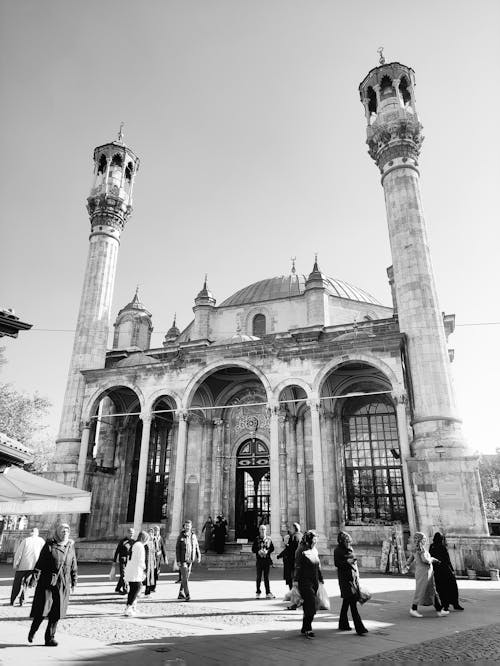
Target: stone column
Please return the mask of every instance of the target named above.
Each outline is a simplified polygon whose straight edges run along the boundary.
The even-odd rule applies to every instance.
[[[214,419],[215,433],[215,444],[213,454],[213,499],[215,516],[220,514],[222,511],[222,477],[223,455],[224,433],[224,422],[222,418]]]
[[[142,430],[141,443],[138,472],[134,518],[134,528],[137,534],[141,529],[143,520],[145,496],[147,471],[147,464],[148,460],[151,422],[152,418],[151,414],[146,414],[142,413],[140,417],[142,421]]]
[[[230,430],[229,427],[224,429],[223,434],[223,446],[222,469],[222,511],[227,521],[229,522],[230,513],[229,508],[229,488],[230,484],[229,480],[230,468]]]
[[[337,529],[339,524],[339,513],[338,509],[339,503],[339,489],[337,475],[337,466],[333,423],[334,417],[333,413],[325,410],[323,414],[324,418],[325,434],[324,441],[326,449],[324,458],[326,462],[324,473],[325,482],[328,488],[327,496],[329,496],[331,504],[331,520]],[[330,525],[327,532],[332,532]]]
[[[319,402],[318,398],[313,398],[307,401],[310,408],[312,437],[312,453],[313,463],[314,485],[315,517],[315,527],[319,538],[325,539],[326,535],[325,530],[325,515],[324,496],[323,473],[323,466],[321,436],[319,414]]]
[[[80,447],[78,466],[78,480],[77,487],[82,489],[84,488],[86,468],[87,463],[90,431],[91,423],[88,421],[83,424],[82,431]]]
[[[183,502],[185,475],[186,452],[187,446],[188,420],[188,412],[183,410],[178,410],[177,414],[178,420],[178,431],[176,453],[176,459],[174,481],[174,496],[172,506],[171,538],[175,538],[179,534],[183,515]]]
[[[412,486],[408,471],[408,460],[411,456],[410,448],[408,438],[408,424],[406,410],[406,404],[407,400],[405,395],[393,394],[393,398],[396,405],[396,414],[400,447],[403,480],[410,532],[413,534],[417,529],[417,523],[415,514],[414,495]]]
[[[304,531],[306,524],[306,489],[305,464],[304,441],[304,415],[303,411],[297,419],[296,428],[297,456],[297,475],[298,495],[299,521],[302,528]]]
[[[297,438],[296,434],[297,420],[296,415],[288,414],[286,422],[287,460],[288,496],[288,503],[289,513],[293,515],[294,520],[300,522],[298,507],[299,507],[298,500],[299,491],[298,490],[298,479],[297,470],[298,466],[297,457]],[[288,515],[288,520],[291,520],[292,516]]]
[[[279,423],[279,470],[280,468],[279,477],[280,513],[280,528],[282,534],[286,534],[288,519],[288,493],[287,470],[287,452],[286,429],[286,421],[287,417],[285,412],[280,412],[278,417]]]
[[[277,404],[269,404],[268,408],[270,416],[270,491],[271,497],[270,526],[271,538],[275,544],[281,544],[280,521],[280,474],[279,451],[279,418],[278,414],[279,408]]]
[[[213,464],[213,447],[214,423],[212,419],[205,419],[204,430],[204,450],[202,458],[202,462],[203,468],[201,474],[202,486],[203,522],[206,520],[207,516],[212,514],[213,509],[212,490],[213,472],[212,468]]]

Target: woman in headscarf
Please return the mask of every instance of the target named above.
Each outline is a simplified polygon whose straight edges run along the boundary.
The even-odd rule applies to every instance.
[[[450,603],[455,610],[461,611],[465,609],[459,604],[459,594],[456,580],[453,569],[443,535],[437,531],[434,535],[432,544],[430,545],[429,552],[432,557],[439,561],[439,563],[435,562],[433,564],[435,584],[440,600],[444,610],[448,610]]]
[[[149,536],[147,532],[141,531],[131,549],[129,559],[125,568],[124,578],[127,583],[129,588],[126,608],[124,614],[128,616],[134,616],[136,612],[137,601],[144,581],[146,577],[146,555],[145,544],[149,541]]]
[[[351,630],[348,618],[348,609],[350,608],[357,635],[362,635],[368,632],[362,621],[357,608],[357,603],[360,594],[359,579],[359,573],[357,565],[357,559],[354,554],[352,546],[352,538],[347,532],[341,531],[338,535],[338,545],[334,551],[334,563],[338,570],[338,579],[341,596],[343,600],[340,614],[338,627],[340,631],[346,631]]]
[[[74,546],[74,542],[69,538],[70,528],[68,524],[57,525],[54,538],[47,540],[42,549],[35,567],[35,578],[37,582],[30,615],[33,619],[28,636],[28,642],[32,643],[36,632],[45,617],[48,621],[45,635],[45,646],[55,646],[59,645],[55,638],[56,629],[59,619],[65,618],[69,601],[69,595],[76,585],[77,579],[77,564]]]
[[[434,580],[433,563],[439,561],[430,555],[426,548],[427,538],[425,534],[421,532],[415,532],[413,540],[413,551],[406,563],[407,567],[413,563],[415,564],[415,574],[416,588],[410,613],[413,617],[422,618],[423,616],[418,610],[418,605],[427,606],[434,605],[438,616],[440,617],[448,615],[450,611],[444,610],[437,594]]]
[[[302,535],[299,523],[293,523],[288,531],[289,537],[287,542],[284,548],[277,556],[278,559],[283,559],[283,578],[291,591],[292,590],[296,551],[302,538]]]
[[[301,630],[301,634],[309,639],[314,638],[315,634],[312,630],[312,623],[316,610],[316,594],[318,589],[319,583],[323,581],[319,556],[316,546],[318,540],[315,532],[311,530],[305,532],[302,540],[303,548],[297,557],[295,566],[294,581],[297,583],[300,594],[303,600],[303,621]]]

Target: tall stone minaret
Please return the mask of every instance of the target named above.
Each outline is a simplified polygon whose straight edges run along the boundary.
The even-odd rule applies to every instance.
[[[69,372],[58,439],[55,471],[60,479],[75,484],[81,437],[81,414],[84,390],[84,382],[80,370],[104,367],[110,326],[110,317],[120,237],[132,209],[132,195],[135,175],[139,167],[139,158],[123,143],[123,135],[121,127],[117,140],[98,147],[94,150],[94,181],[87,204],[91,227],[88,256]]]
[[[484,512],[477,474],[464,437],[456,405],[442,313],[439,305],[433,272],[420,192],[418,159],[423,137],[415,102],[415,77],[412,69],[397,62],[386,63],[382,55],[379,66],[371,70],[359,86],[360,96],[365,109],[369,153],[379,168],[384,191],[393,265],[393,278],[400,330],[406,337],[413,398],[413,426],[412,459],[407,463],[413,475],[414,493],[420,528],[443,527],[476,534],[485,532]],[[462,510],[469,501],[469,509]]]

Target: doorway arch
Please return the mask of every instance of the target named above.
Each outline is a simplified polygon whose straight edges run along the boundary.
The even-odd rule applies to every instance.
[[[252,438],[244,441],[239,447],[236,456],[235,512],[235,538],[245,538],[252,541],[257,535],[259,525],[264,524],[268,525],[270,521],[270,465],[269,450],[266,444],[260,439]]]

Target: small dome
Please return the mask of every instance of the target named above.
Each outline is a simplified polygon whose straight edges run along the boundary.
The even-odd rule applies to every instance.
[[[138,287],[132,300],[119,311],[117,317],[118,317],[123,313],[132,311],[137,312],[142,312],[151,318],[151,314],[145,307],[138,297]]]
[[[240,306],[245,304],[258,303],[273,300],[301,296],[305,290],[306,276],[295,273],[284,275],[263,280],[254,283],[238,291],[221,303],[220,307]],[[340,298],[378,305],[382,304],[367,292],[344,281],[324,276],[325,287],[330,295]]]
[[[176,315],[174,315],[173,323],[169,330],[167,332],[165,336],[163,344],[164,346],[169,343],[174,342],[176,341],[180,334],[180,331],[176,325]]]
[[[151,364],[155,364],[159,363],[159,360],[145,354],[141,350],[137,350],[132,352],[125,358],[119,361],[116,365],[116,367],[129,367],[133,366]]]

